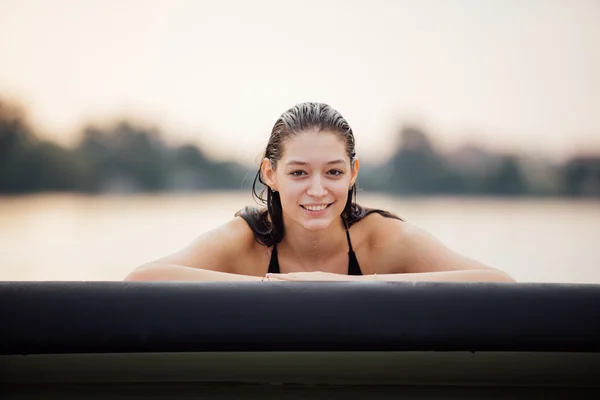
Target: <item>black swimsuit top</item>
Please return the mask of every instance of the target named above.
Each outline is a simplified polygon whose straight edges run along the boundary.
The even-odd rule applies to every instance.
[[[348,275],[362,275],[362,272],[355,254],[353,250],[347,225],[345,220],[342,218],[345,228],[346,235],[349,248],[349,256]],[[276,243],[273,247],[268,270],[268,273],[280,273]]]

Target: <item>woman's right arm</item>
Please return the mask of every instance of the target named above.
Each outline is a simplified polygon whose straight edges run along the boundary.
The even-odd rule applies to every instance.
[[[124,281],[262,281],[262,277],[251,276],[196,268],[172,264],[168,264],[159,262],[152,262],[143,265],[137,268],[126,277]]]
[[[242,218],[238,217],[220,227],[203,234],[185,248],[173,254],[145,264],[135,269],[126,277],[124,281],[262,281],[262,276],[252,275],[254,271],[240,271],[240,267],[251,266],[252,250],[256,244],[253,233]]]

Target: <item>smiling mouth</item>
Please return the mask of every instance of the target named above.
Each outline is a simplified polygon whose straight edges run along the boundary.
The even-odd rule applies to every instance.
[[[311,205],[301,205],[302,208],[308,211],[319,212],[317,211],[322,211],[330,207],[333,203],[329,203],[331,204],[323,205],[317,205],[319,206]]]

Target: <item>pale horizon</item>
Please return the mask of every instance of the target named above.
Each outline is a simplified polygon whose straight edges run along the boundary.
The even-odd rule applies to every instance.
[[[497,151],[506,150],[561,159],[579,152],[600,152],[600,2],[592,1],[393,1],[305,1],[301,3],[274,1],[134,1],[112,2],[61,0],[51,2],[0,0],[0,98],[19,101],[24,107],[36,129],[44,137],[65,144],[72,143],[84,124],[128,119],[159,128],[172,142],[191,141],[217,157],[252,163],[265,147],[272,125],[281,113],[300,101],[318,101],[330,104],[346,117],[356,134],[358,155],[367,162],[389,157],[402,123],[419,123],[443,149],[470,142]]]

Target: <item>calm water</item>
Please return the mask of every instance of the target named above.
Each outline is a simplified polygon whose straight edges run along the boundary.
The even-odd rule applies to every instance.
[[[75,195],[45,195],[21,197],[0,197],[0,280],[121,280],[136,266],[177,250],[187,244],[201,233],[217,226],[232,217],[235,211],[252,202],[249,194],[227,193],[206,194],[111,197],[91,197]],[[362,204],[391,210],[432,233],[453,249],[487,264],[504,270],[521,282],[553,282],[600,283],[600,203],[591,201],[430,198],[409,199],[370,195],[360,195]]]

